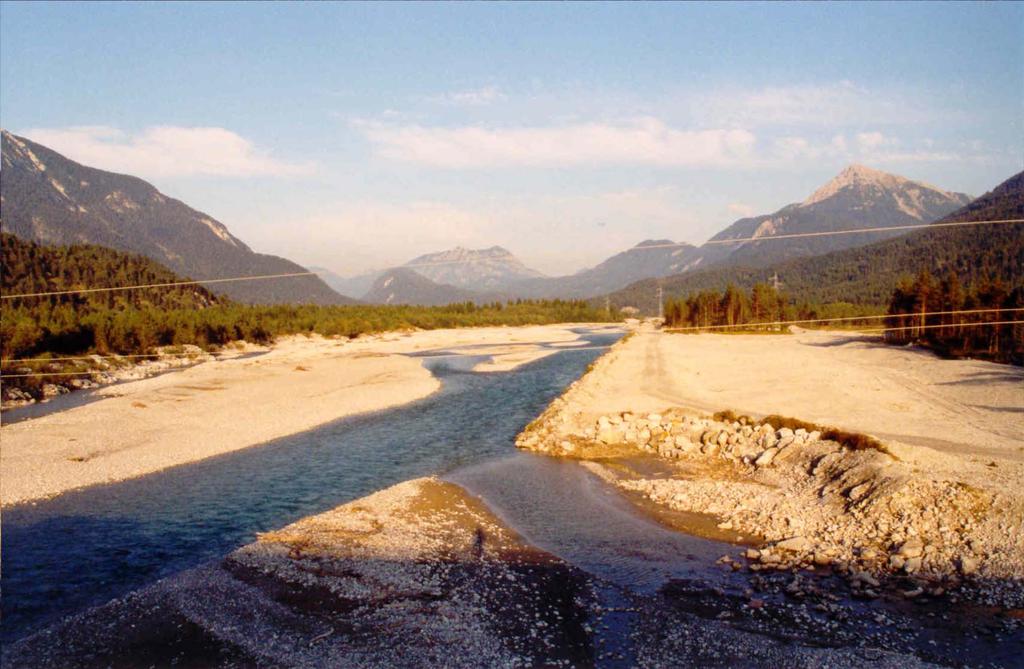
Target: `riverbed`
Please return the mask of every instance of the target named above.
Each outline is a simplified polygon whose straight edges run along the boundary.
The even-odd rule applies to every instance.
[[[581,328],[586,347],[562,347],[542,359],[509,372],[472,372],[475,366],[490,359],[491,353],[479,354],[473,347],[419,352],[415,354],[442,384],[440,392],[399,408],[348,418],[268,443],[121,482],[71,491],[52,499],[6,507],[3,513],[3,641],[19,638],[61,618],[222,555],[252,540],[257,534],[331,508],[406,479],[447,473],[514,453],[513,437],[622,333]]]

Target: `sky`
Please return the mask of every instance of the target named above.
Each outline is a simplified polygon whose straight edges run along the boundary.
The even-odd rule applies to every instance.
[[[852,162],[977,196],[1024,168],[1024,3],[631,4],[362,3],[1,3],[0,8],[0,125],[91,166],[142,176],[164,192],[218,219],[254,249],[349,275],[402,263],[419,254],[451,248],[503,245],[529,265],[553,276],[577,271],[648,238],[700,243],[741,216],[771,212],[807,196]]]

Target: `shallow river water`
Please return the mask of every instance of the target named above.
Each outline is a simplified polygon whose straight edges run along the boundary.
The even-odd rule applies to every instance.
[[[21,637],[59,618],[222,555],[254,539],[255,534],[331,508],[409,478],[446,473],[512,454],[514,436],[621,334],[580,331],[591,345],[581,349],[567,349],[508,373],[474,373],[467,371],[482,358],[469,348],[423,356],[424,364],[443,380],[442,390],[426,399],[386,411],[338,421],[270,443],[123,482],[69,492],[51,500],[11,507],[3,512],[2,543],[2,638],[6,641]]]

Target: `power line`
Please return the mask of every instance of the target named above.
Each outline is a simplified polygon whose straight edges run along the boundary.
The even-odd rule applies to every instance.
[[[87,370],[63,372],[44,372],[34,373],[0,374],[0,379],[38,377],[71,376],[79,376],[104,373],[115,370],[98,369],[93,370]],[[579,351],[600,350],[605,350],[611,347],[605,345],[595,345],[591,346],[557,347],[548,351],[551,353],[570,353]],[[446,353],[438,353],[436,354],[420,355],[416,357],[420,359],[427,358],[434,358],[451,357],[458,354]]]
[[[6,365],[15,363],[73,361],[84,360],[107,359],[150,358],[172,357],[170,358],[197,356],[203,354],[195,352],[171,353],[158,352],[160,353],[140,354],[127,354],[123,355],[117,354],[107,355],[95,354],[91,355],[60,357],[40,358],[27,358],[0,360],[0,364]]]
[[[731,244],[801,238],[916,229],[930,229],[987,225],[1024,223],[1024,219],[1004,219],[1000,220],[968,221],[880,227],[800,233],[759,237],[737,238],[725,240],[708,240],[704,244]],[[249,276],[161,283],[126,286],[77,289],[0,296],[4,299],[13,299],[134,290],[183,286],[310,276],[320,276],[317,272],[307,271],[294,273]],[[625,252],[664,248],[691,247],[692,243],[677,243],[657,244],[634,247]],[[401,266],[410,268],[467,263],[471,260],[450,260],[409,264]]]
[[[999,219],[1001,220],[967,221],[891,226],[802,233],[796,233],[758,237],[735,238],[719,240],[707,240],[703,244],[733,244],[810,237],[920,229],[930,229],[950,227],[960,227],[980,225],[1011,224],[1024,223],[1024,219]],[[651,249],[686,247],[698,246],[685,242],[671,243],[636,246],[626,250],[626,253]],[[425,267],[441,265],[458,264],[473,262],[470,260],[441,260],[428,262],[406,264],[397,267]]]
[[[1003,219],[1004,220],[969,221],[893,226],[799,233],[758,237],[738,238],[719,240],[708,240],[703,244],[726,244],[767,241],[786,239],[828,236],[863,233],[880,232],[896,230],[929,229],[952,227],[963,227],[981,225],[1010,224],[1024,223],[1024,219]],[[693,246],[686,243],[674,243],[639,247],[630,250],[639,250],[651,248],[666,248],[682,246]]]
[[[991,321],[955,324],[932,324],[926,325],[862,329],[857,331],[861,333],[875,333],[942,328],[955,328],[989,326],[1013,325],[1024,324],[1024,320],[1008,320],[1006,321]],[[94,370],[90,371],[5,374],[0,375],[0,379],[37,377],[72,376],[80,376],[104,373],[109,370]],[[586,347],[570,347],[558,350],[555,352],[572,352],[586,350],[603,350],[610,347],[604,346],[588,346]],[[450,354],[438,354],[421,357],[449,357]],[[752,325],[772,325],[770,323],[749,324]]]
[[[918,330],[940,328],[950,328],[969,327],[985,325],[1003,325],[1024,324],[1024,320],[1010,320],[1006,321],[987,321],[971,323],[951,324],[931,324],[911,326],[891,327],[864,329],[859,332],[887,332],[911,330]]]
[[[884,319],[903,316],[915,318],[950,315],[963,315],[1005,312],[1019,312],[1024,311],[1024,307],[1013,307],[1011,308],[1000,308],[940,311],[920,313],[894,314],[882,314],[820,319],[810,319],[779,321],[698,326],[691,326],[679,328],[670,328],[666,330],[672,332],[723,329],[746,328],[753,326],[774,326],[812,324]],[[947,324],[945,327],[955,327]]]
[[[681,328],[666,328],[667,332],[701,331],[791,325],[796,325],[873,320],[902,317],[916,319],[950,315],[972,315],[989,313],[1024,312],[1024,306],[1023,307],[999,308],[937,311],[921,313],[881,314],[821,319],[808,319],[699,326],[692,326]],[[154,353],[150,354],[74,356],[49,358],[25,358],[2,360],[0,364],[7,365],[18,363],[72,361],[102,359],[152,358],[167,357],[177,358],[201,355],[197,353]],[[960,327],[983,325],[1018,324],[1024,321],[987,321],[972,323],[942,324],[933,324],[888,328],[857,329],[860,332],[872,332]],[[39,373],[14,375],[6,374],[1,378],[15,378],[29,376],[55,376],[100,373],[107,370],[91,370],[93,371]],[[608,348],[601,346],[596,347],[575,347],[558,350],[589,350],[593,348]],[[451,354],[439,354],[440,358]]]
[[[89,371],[53,372],[41,373],[6,374],[0,375],[0,379],[16,378],[37,377],[68,376],[90,375],[103,373],[110,370],[91,370]]]
[[[316,276],[315,272],[307,271],[305,272],[237,277],[214,279],[181,281],[127,286],[90,288],[58,291],[53,291],[11,295],[3,295],[2,299],[14,299],[34,297],[41,297],[88,293],[108,292],[128,290],[158,288],[219,283],[272,279],[307,276]]]

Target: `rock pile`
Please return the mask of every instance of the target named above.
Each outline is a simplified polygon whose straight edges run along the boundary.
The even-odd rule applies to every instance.
[[[75,390],[94,388],[121,381],[142,379],[172,369],[182,368],[213,359],[213,355],[195,345],[183,345],[170,352],[171,347],[157,348],[158,358],[138,360],[131,358],[112,357],[108,358],[99,355],[83,356],[81,360],[45,362],[33,367],[25,366],[14,368],[10,374],[50,374],[55,381],[42,383],[35,387],[4,384],[0,398],[4,410],[48,400]]]
[[[854,587],[869,596],[878,592],[879,580],[893,579],[907,596],[941,592],[965,579],[998,580],[1001,601],[1009,594],[1003,584],[1019,583],[1024,574],[1024,529],[1018,519],[1024,515],[1024,501],[1002,497],[955,481],[933,479],[914,470],[883,450],[858,449],[824,438],[819,430],[793,429],[747,419],[721,420],[674,407],[654,414],[626,412],[600,416],[590,424],[571,417],[566,403],[557,401],[516,440],[519,447],[545,453],[582,459],[644,453],[674,462],[681,474],[699,467],[701,476],[652,478],[614,474],[605,467],[603,475],[612,483],[674,510],[712,514],[722,519],[719,527],[733,529],[746,536],[762,537],[766,545],[745,553],[751,569],[829,569],[847,576]],[[1017,586],[1010,599],[1024,599]]]

